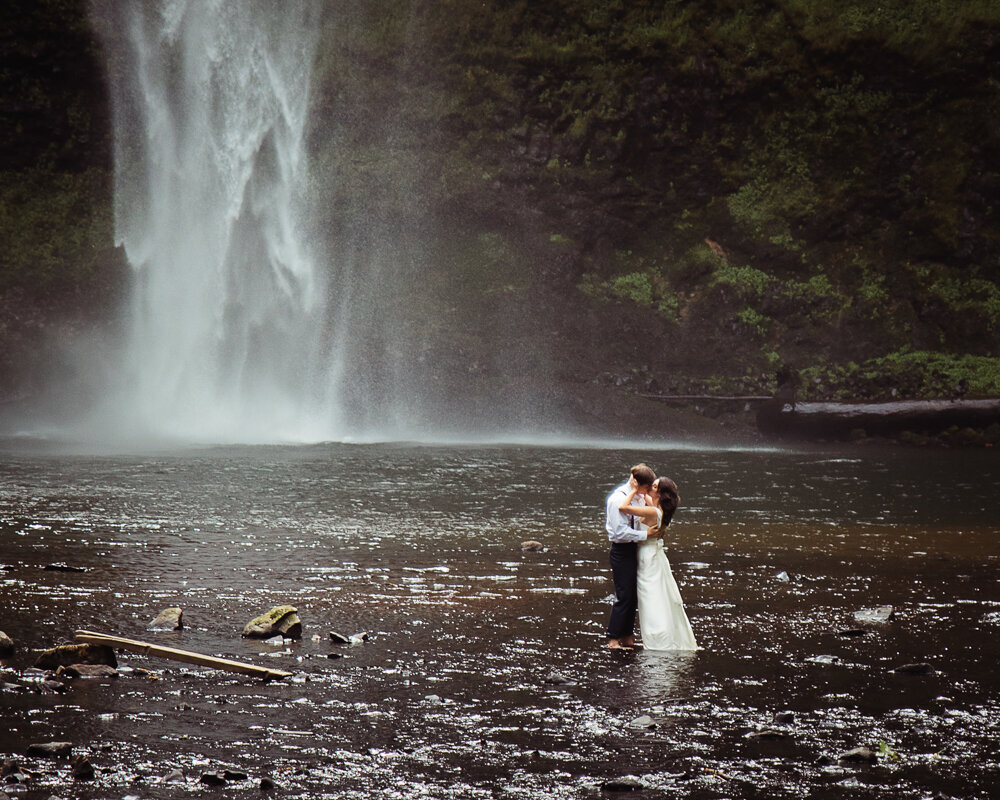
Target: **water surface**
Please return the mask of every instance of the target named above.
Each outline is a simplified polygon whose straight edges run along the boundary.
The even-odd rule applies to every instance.
[[[39,773],[26,784],[7,787],[25,797],[172,797],[253,789],[268,775],[288,797],[597,797],[604,782],[632,775],[651,797],[860,797],[985,796],[1000,779],[994,752],[1000,726],[995,674],[1000,628],[996,503],[1000,473],[992,452],[895,450],[717,451],[330,444],[307,447],[215,448],[136,456],[90,456],[7,449],[0,464],[0,625],[21,647],[3,674],[1,752]],[[601,648],[611,589],[602,521],[603,497],[637,459],[678,480],[683,502],[668,539],[669,555],[702,650],[693,654],[611,653]],[[68,642],[80,627],[290,670],[296,677],[274,684],[123,652],[117,680],[73,682],[64,694],[41,690],[28,650]],[[294,604],[305,626],[303,640],[278,646],[240,639],[243,624],[272,605]],[[30,742],[70,740],[99,770],[96,781],[72,783],[67,763],[23,759]],[[185,630],[161,634],[145,630],[158,611],[170,605],[184,608]],[[884,750],[880,762],[867,768],[842,764],[837,756],[859,745]],[[226,768],[249,775],[220,790],[200,785],[201,773]],[[888,624],[858,624],[854,612],[887,603],[896,609]],[[371,634],[362,646],[336,645],[328,632]],[[930,663],[932,675],[906,675],[892,670],[914,661]],[[87,569],[77,574],[44,570],[54,561]],[[521,553],[528,538],[545,543],[545,553]],[[632,726],[644,714],[656,727]],[[184,780],[163,780],[178,768]]]

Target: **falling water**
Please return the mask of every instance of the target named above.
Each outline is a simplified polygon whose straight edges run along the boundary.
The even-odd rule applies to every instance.
[[[220,0],[164,0],[122,3],[97,1],[93,12],[106,44],[115,121],[116,233],[134,270],[134,291],[122,390],[116,399],[116,417],[141,429],[166,436],[221,441],[327,438],[336,418],[330,407],[320,343],[327,287],[308,240],[307,194],[309,174],[304,140],[310,83],[319,20],[316,4],[309,0],[224,2]]]

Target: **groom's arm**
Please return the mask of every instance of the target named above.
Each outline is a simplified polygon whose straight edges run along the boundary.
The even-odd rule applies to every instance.
[[[637,542],[646,540],[647,536],[645,531],[630,528],[628,517],[619,511],[619,507],[626,497],[624,493],[615,491],[608,497],[606,508],[606,528],[609,540],[614,543],[620,543]]]

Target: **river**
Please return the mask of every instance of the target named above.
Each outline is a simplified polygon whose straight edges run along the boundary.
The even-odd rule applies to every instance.
[[[995,747],[1000,738],[998,494],[1000,467],[992,451],[843,448],[741,450],[602,447],[351,445],[204,448],[136,455],[68,455],[48,446],[5,442],[0,467],[0,626],[19,647],[2,668],[0,752],[33,775],[3,788],[11,797],[165,798],[255,791],[266,776],[283,798],[596,798],[627,778],[643,786],[642,797],[986,797],[1000,779]],[[611,652],[602,647],[611,587],[602,517],[604,496],[639,459],[678,481],[683,503],[665,541],[701,650],[695,653]],[[119,654],[119,678],[70,682],[62,694],[42,690],[30,651],[68,642],[81,627],[288,670],[294,677],[274,683],[129,653]],[[304,625],[303,640],[274,645],[240,638],[244,623],[273,605],[294,604]],[[29,743],[67,740],[97,768],[94,781],[72,781],[67,762],[24,757]],[[147,631],[153,616],[170,605],[184,608],[183,631]],[[839,755],[863,745],[881,755],[873,766],[842,762]],[[888,622],[857,622],[855,612],[884,604],[895,608]],[[336,645],[329,632],[370,634],[362,644]],[[204,787],[202,773],[229,769],[224,788]],[[893,671],[911,663],[928,663],[927,675]],[[521,552],[525,539],[543,542],[545,552]],[[45,570],[60,561],[83,572]]]

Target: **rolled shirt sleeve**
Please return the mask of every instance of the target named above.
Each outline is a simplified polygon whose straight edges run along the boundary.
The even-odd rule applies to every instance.
[[[643,530],[633,529],[630,525],[630,516],[618,510],[627,497],[626,485],[619,487],[608,496],[606,503],[606,528],[610,542],[615,543],[639,542],[647,540],[647,533]]]

